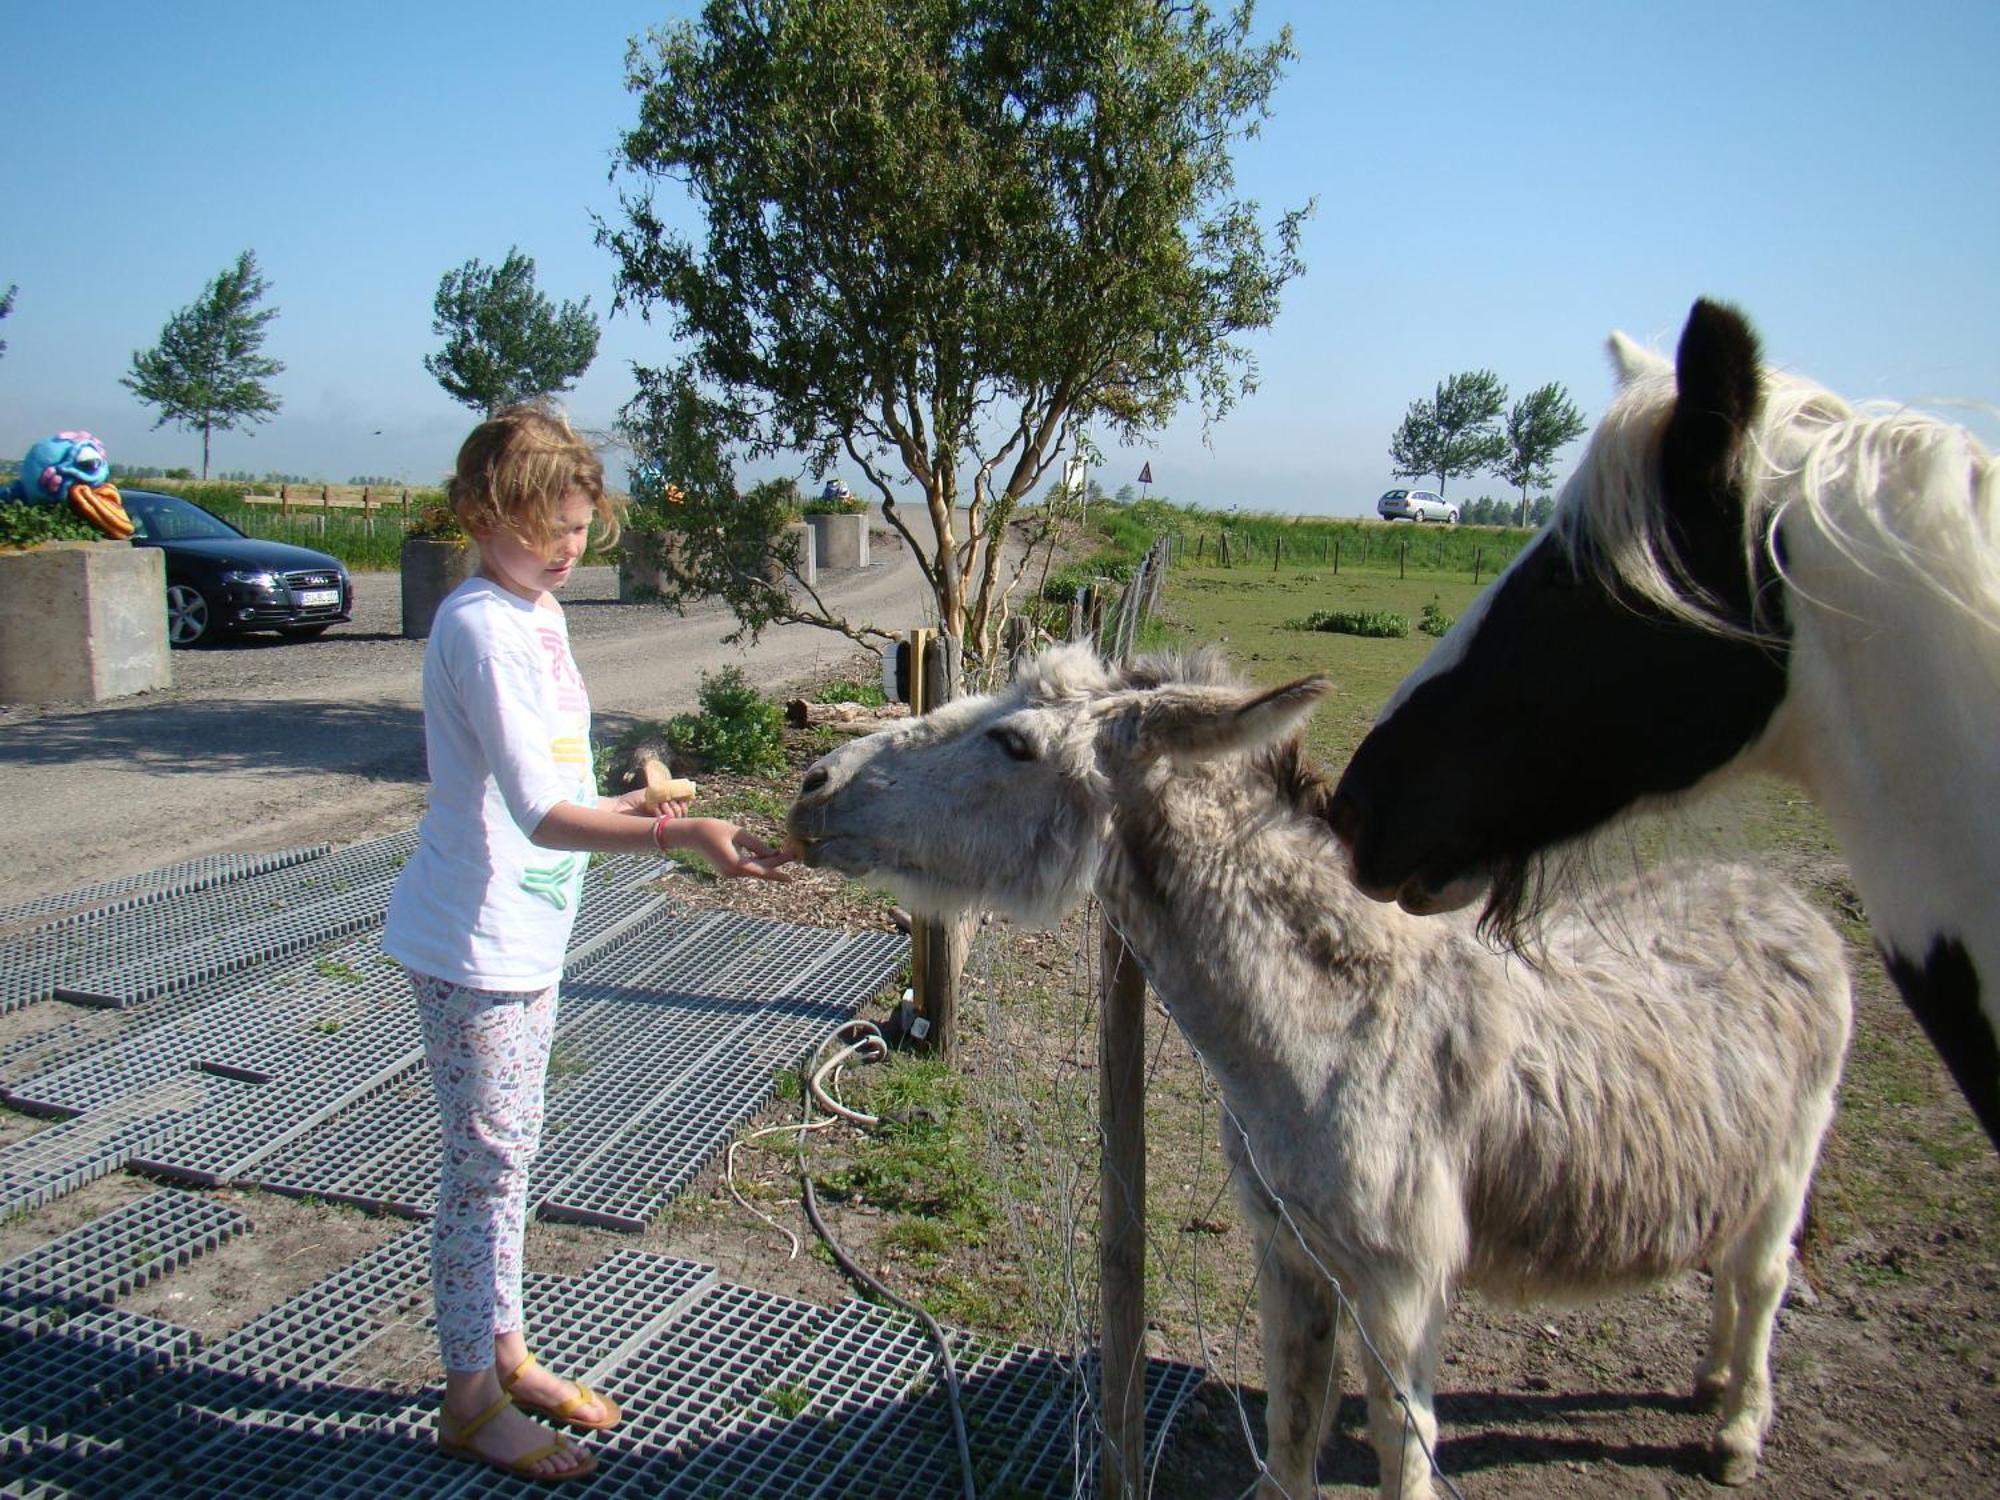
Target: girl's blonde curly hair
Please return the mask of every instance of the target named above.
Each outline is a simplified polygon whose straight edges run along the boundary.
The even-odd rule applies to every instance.
[[[598,546],[614,545],[620,532],[619,505],[605,492],[601,459],[557,407],[530,402],[502,409],[475,428],[462,445],[447,490],[450,506],[469,532],[506,531],[533,547],[546,547],[555,535],[557,512],[564,496],[578,490],[589,498],[600,528]]]

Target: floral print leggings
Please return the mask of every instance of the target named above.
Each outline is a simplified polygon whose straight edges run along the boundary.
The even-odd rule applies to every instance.
[[[500,992],[468,987],[411,970],[407,971],[417,1000],[425,1051],[442,1124],[443,1143],[440,1194],[433,1228],[432,1279],[438,1336],[445,1365],[452,1372],[476,1372],[493,1364],[495,1336],[523,1329],[521,1273],[529,1169],[538,1148],[544,1110],[544,1084],[557,1010],[557,986],[536,992]]]

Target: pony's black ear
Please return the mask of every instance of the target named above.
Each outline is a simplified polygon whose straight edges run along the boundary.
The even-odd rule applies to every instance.
[[[1680,339],[1676,361],[1677,401],[1663,438],[1662,465],[1670,499],[1691,500],[1690,490],[1717,505],[1726,501],[1740,444],[1762,409],[1759,342],[1746,319],[1732,307],[1704,299],[1695,302]]]

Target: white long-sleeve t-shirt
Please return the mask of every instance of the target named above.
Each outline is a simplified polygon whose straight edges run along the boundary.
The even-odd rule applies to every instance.
[[[570,651],[565,618],[476,575],[446,597],[434,618],[422,668],[423,717],[430,787],[417,850],[401,872],[389,904],[382,949],[411,969],[473,988],[534,992],[559,981],[589,855],[541,849],[529,836],[557,803],[595,804],[588,697]]]

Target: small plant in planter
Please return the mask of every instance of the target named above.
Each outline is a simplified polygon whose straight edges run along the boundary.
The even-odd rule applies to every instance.
[[[804,516],[861,514],[867,510],[866,502],[843,488],[836,493],[829,494],[825,489],[817,496],[802,503],[801,512]]]
[[[468,544],[470,537],[456,513],[448,504],[441,501],[424,507],[406,528],[404,534],[406,539],[456,543],[461,546]]]
[[[69,541],[97,542],[105,540],[103,534],[86,522],[68,506],[30,503],[8,503],[0,500],[0,551],[24,551],[50,542]]]

